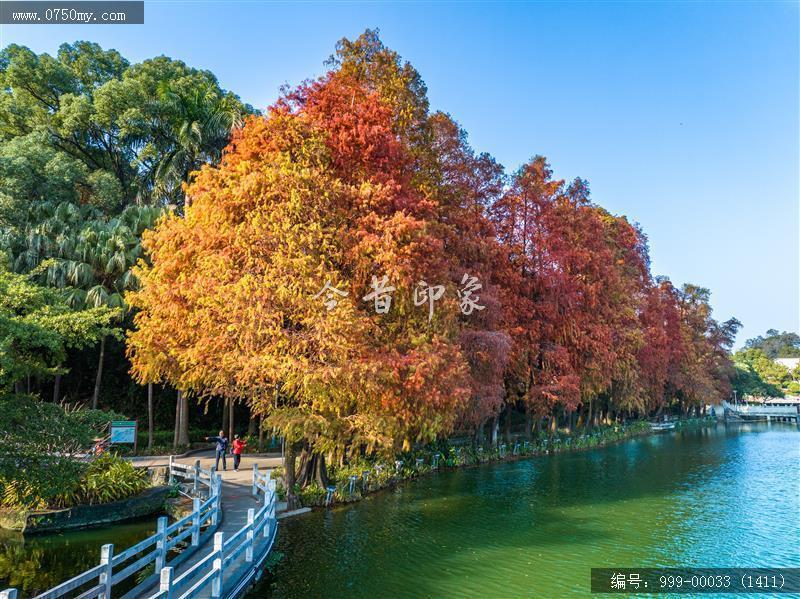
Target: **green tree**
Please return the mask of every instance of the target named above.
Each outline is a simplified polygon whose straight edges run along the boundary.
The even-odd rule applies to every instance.
[[[26,226],[31,218],[36,216],[36,211],[30,209],[40,204],[56,206],[65,202],[103,209],[120,204],[121,190],[113,176],[102,170],[91,170],[81,161],[49,145],[47,135],[40,130],[0,143],[0,227],[13,229]]]
[[[137,287],[137,280],[130,270],[142,256],[140,240],[144,230],[152,227],[164,211],[158,207],[128,206],[118,217],[106,219],[93,210],[65,202],[55,206],[50,203],[33,204],[31,211],[37,213],[29,218],[30,225],[0,239],[0,246],[4,246],[17,272],[36,271],[35,280],[44,285],[64,289],[67,305],[76,310],[104,307],[116,310],[118,323],[127,310],[123,294]],[[97,408],[101,384],[107,335],[99,337],[100,349],[92,403],[93,408]],[[44,267],[39,266],[46,260]]]
[[[63,364],[68,348],[80,349],[94,344],[103,337],[114,333],[111,323],[119,314],[118,310],[105,306],[75,310],[70,307],[62,291],[38,285],[31,281],[31,277],[13,273],[0,263],[0,389],[8,391],[14,388],[21,392],[22,385],[32,377],[51,376],[63,372]]]
[[[132,66],[114,50],[105,50],[93,43],[62,44],[55,58],[45,53],[38,55],[25,47],[12,44],[0,53],[0,140],[9,142],[22,138],[28,142],[16,142],[6,149],[11,159],[23,154],[31,164],[32,149],[20,145],[38,144],[41,149],[35,157],[37,162],[56,163],[51,171],[54,178],[69,166],[69,173],[60,191],[61,195],[74,196],[78,191],[113,214],[131,203],[182,202],[182,184],[204,163],[218,159],[234,127],[238,126],[243,116],[254,112],[252,107],[242,104],[234,94],[221,89],[212,73],[189,67],[182,62],[161,56]],[[48,180],[27,187],[40,190],[51,184]],[[0,183],[0,194],[19,198],[8,190]],[[40,171],[48,179],[51,172]]]
[[[761,349],[769,359],[793,357],[800,357],[800,337],[797,333],[783,332],[782,333],[775,329],[769,329],[764,336],[760,336],[750,339],[745,342],[745,348],[750,349]]]
[[[131,68],[125,84],[136,89],[135,94],[146,99],[131,112],[131,120],[143,145],[138,157],[143,172],[143,184],[155,197],[180,205],[183,200],[183,184],[189,182],[192,174],[204,164],[218,162],[233,130],[242,124],[244,117],[255,112],[252,107],[242,104],[234,94],[221,89],[213,73],[188,68],[185,64],[162,56],[144,62]]]
[[[136,285],[129,268],[140,256],[139,237],[144,229],[152,225],[160,212],[146,213],[146,206],[183,205],[183,186],[203,164],[218,161],[233,129],[254,109],[242,103],[237,96],[221,88],[214,74],[163,56],[132,65],[115,50],[105,50],[96,44],[82,41],[62,45],[55,55],[38,54],[25,47],[13,44],[0,51],[0,248],[11,257],[11,269],[22,274],[37,268],[43,260],[54,259],[35,277],[38,283],[69,290],[68,301],[75,309],[103,305],[124,308],[124,294]],[[102,338],[92,402],[98,401],[106,349]],[[55,375],[54,398],[59,398],[60,373]]]
[[[733,382],[734,387],[741,397],[749,396],[758,397],[779,397],[783,395],[782,389],[792,380],[788,369],[769,358],[765,352],[760,349],[753,348],[751,349],[743,349],[735,353],[733,357],[736,370],[736,375]]]

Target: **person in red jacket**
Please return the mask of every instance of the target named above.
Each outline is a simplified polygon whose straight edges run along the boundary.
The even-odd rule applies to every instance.
[[[238,471],[239,466],[241,458],[241,454],[246,446],[246,441],[242,440],[238,434],[234,435],[234,439],[232,445],[232,451],[234,459],[234,471]]]

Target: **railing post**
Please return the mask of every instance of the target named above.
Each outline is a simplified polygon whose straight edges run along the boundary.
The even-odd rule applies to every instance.
[[[245,561],[250,564],[253,560],[254,546],[254,534],[255,512],[254,508],[249,508],[247,515],[247,523],[250,528],[247,533],[247,547],[245,551]]]
[[[269,508],[264,513],[264,517],[266,522],[263,528],[262,536],[266,538],[269,533],[270,524],[269,515]],[[271,493],[271,486],[272,485],[268,484],[264,494],[264,506],[269,506],[270,499]]]
[[[216,526],[219,521],[220,500],[221,492],[221,476],[212,472],[212,490],[215,494],[215,498],[213,503],[212,520],[212,526]]]
[[[214,536],[214,551],[218,556],[213,563],[213,567],[217,574],[212,580],[211,597],[214,598],[221,598],[224,557],[223,550],[224,536],[224,532],[217,532]]]
[[[268,498],[267,504],[269,508],[265,515],[267,519],[267,523],[264,528],[265,532],[265,536],[272,536],[277,526],[276,511],[276,488],[277,484],[275,480],[270,480],[267,486],[268,490],[267,494]]]
[[[173,455],[169,455],[168,476],[168,484],[171,485],[173,484]]]
[[[160,591],[165,594],[166,592],[165,599],[172,599],[172,591],[173,567],[165,567],[160,570]]]
[[[193,497],[198,497],[199,490],[200,474],[200,460],[198,459],[195,463],[194,471],[193,492]]]
[[[17,599],[17,595],[18,591],[14,588],[10,588],[0,592],[0,599]]]
[[[168,521],[167,517],[163,516],[158,518],[157,523],[157,539],[156,546],[158,553],[155,560],[155,570],[163,573],[162,569],[166,566],[167,544],[166,532]]]
[[[99,584],[104,587],[99,596],[102,599],[111,599],[112,577],[112,572],[113,564],[112,564],[114,545],[112,544],[104,544],[101,548],[100,566],[105,566],[99,577]]]
[[[257,498],[258,492],[257,484],[259,472],[258,468],[258,464],[253,464],[252,483],[252,495]]]
[[[191,542],[191,546],[199,546],[200,524],[200,508],[201,502],[199,498],[195,497],[193,500],[192,527]]]

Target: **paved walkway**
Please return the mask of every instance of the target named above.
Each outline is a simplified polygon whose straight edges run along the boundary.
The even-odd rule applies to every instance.
[[[233,460],[229,455],[227,471],[218,471],[222,478],[221,502],[222,508],[222,520],[217,532],[223,532],[226,539],[246,524],[248,508],[260,509],[261,504],[252,496],[252,473],[254,464],[258,464],[261,471],[281,466],[283,462],[281,456],[272,454],[270,455],[243,455],[238,473],[233,470]],[[208,536],[192,555],[176,567],[174,577],[178,576],[208,554],[213,546],[213,537]],[[192,466],[199,458],[202,468],[207,469],[214,465],[213,449],[208,451],[183,458],[176,458],[175,461]],[[155,466],[168,464],[169,456],[128,458],[138,466]],[[147,589],[137,589],[137,596],[146,597],[158,592],[158,585],[154,585]],[[210,597],[210,586],[208,590],[199,597]]]
[[[265,469],[278,467],[283,465],[283,460],[280,454],[274,453],[267,454],[244,454],[241,461],[239,475],[246,470],[251,477],[253,464],[257,463],[259,467]],[[193,465],[197,459],[201,459],[201,466],[207,469],[215,465],[214,449],[209,449],[185,457],[175,458],[176,462]],[[126,458],[135,465],[145,467],[167,465],[169,461],[169,455],[161,456],[138,456]],[[233,475],[233,456],[227,455],[227,461],[228,471],[222,471],[220,462],[220,473],[225,481],[228,474]]]

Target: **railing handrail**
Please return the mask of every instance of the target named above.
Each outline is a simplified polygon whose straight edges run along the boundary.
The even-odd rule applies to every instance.
[[[237,595],[245,588],[271,549],[277,532],[276,508],[277,504],[276,485],[269,470],[262,472],[254,465],[252,483],[253,497],[263,496],[263,506],[249,509],[246,523],[226,539],[221,531],[214,534],[214,549],[178,575],[167,562],[167,552],[178,543],[191,536],[191,552],[199,547],[200,529],[207,524],[206,534],[216,531],[220,520],[221,508],[221,477],[213,470],[202,469],[198,459],[193,466],[178,463],[170,456],[168,472],[170,484],[177,477],[193,484],[193,508],[190,514],[168,526],[166,517],[159,517],[156,533],[115,555],[113,544],[102,545],[100,564],[91,568],[35,597],[34,599],[57,599],[81,588],[81,599],[111,599],[115,585],[155,563],[156,574],[147,580],[157,577],[159,590],[148,598],[192,599],[211,584],[211,597],[222,597],[225,569],[244,554],[245,563],[252,564],[234,583],[228,594]],[[0,590],[0,599],[16,599],[16,589]],[[154,549],[132,562],[125,563],[154,545]],[[84,588],[95,579],[98,583],[89,589]],[[198,495],[206,497],[203,502]],[[188,586],[184,593],[178,592]]]
[[[106,544],[101,547],[101,563],[38,595],[33,599],[57,599],[85,586],[93,580],[97,580],[98,584],[82,592],[80,596],[87,599],[98,597],[110,599],[114,585],[155,563],[158,571],[167,564],[167,551],[182,540],[192,536],[192,547],[198,547],[200,528],[207,524],[215,530],[218,525],[221,508],[220,503],[221,479],[214,471],[200,468],[199,459],[193,466],[176,463],[171,455],[167,474],[171,483],[175,477],[187,479],[194,483],[198,494],[208,497],[201,505],[199,497],[194,498],[193,512],[167,527],[167,517],[159,517],[157,533],[114,555],[114,544]],[[123,564],[154,544],[156,548],[130,564]],[[0,590],[0,597],[17,597],[16,589]],[[122,568],[115,572],[114,568]]]

